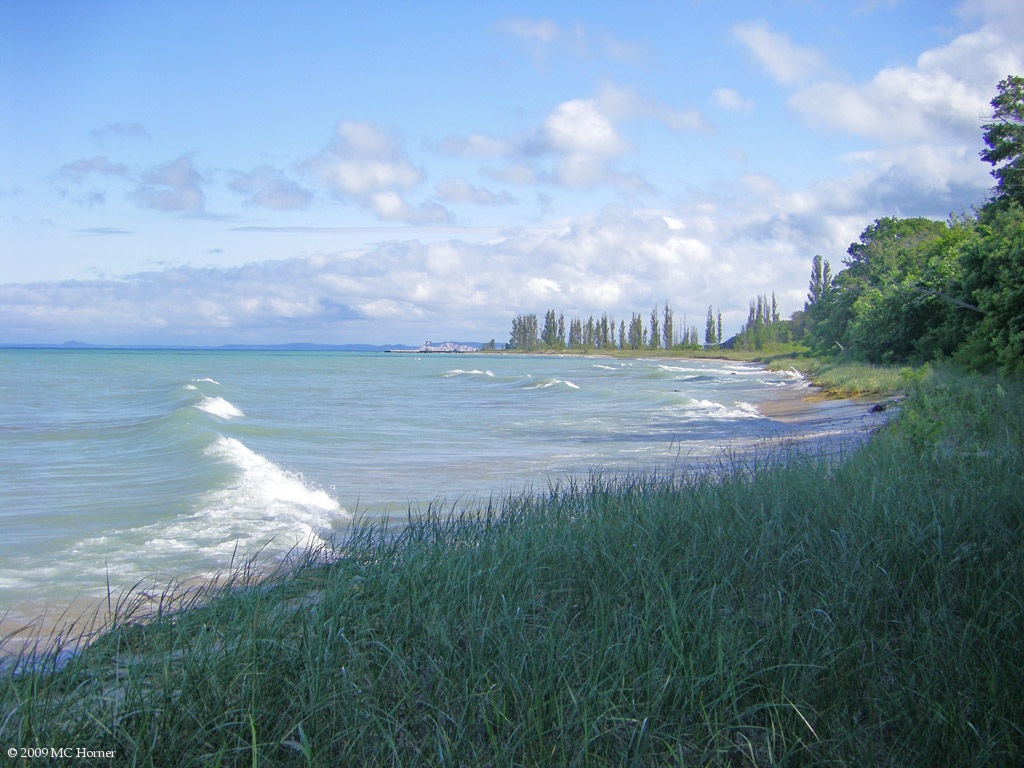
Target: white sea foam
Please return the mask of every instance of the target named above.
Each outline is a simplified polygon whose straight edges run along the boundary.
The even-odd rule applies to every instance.
[[[212,505],[230,513],[235,520],[238,514],[263,520],[304,521],[312,524],[329,525],[332,517],[343,511],[338,503],[323,490],[307,485],[300,475],[287,471],[249,448],[239,440],[221,436],[207,451],[211,456],[229,461],[241,471],[239,482],[226,490],[215,492]]]
[[[572,382],[556,378],[547,378],[527,385],[523,388],[530,390],[546,389],[560,385],[564,385],[570,388],[579,389],[579,386]]]
[[[144,546],[159,551],[199,549],[209,556],[220,558],[233,552],[248,553],[271,542],[272,550],[286,551],[294,546],[304,546],[329,536],[334,520],[350,516],[325,490],[308,485],[301,476],[286,470],[249,448],[239,440],[222,436],[206,450],[212,458],[230,463],[239,474],[230,486],[210,492],[199,502],[199,508],[194,514],[160,527]]]
[[[716,372],[720,371],[728,375],[758,376],[763,374],[764,370],[758,366],[754,365],[733,363],[725,365],[722,369],[718,369]]]
[[[235,475],[230,483],[201,497],[192,513],[127,531],[117,531],[115,535],[123,542],[136,541],[118,560],[109,562],[109,573],[119,581],[179,572],[183,558],[192,572],[202,569],[211,573],[226,570],[234,557],[243,559],[260,551],[269,556],[282,556],[295,547],[301,548],[329,538],[336,520],[350,519],[351,515],[324,490],[306,483],[301,475],[286,470],[249,448],[239,440],[221,436],[205,451],[209,457],[230,467]],[[108,549],[107,536],[87,539],[73,549],[75,554],[91,559],[103,556]]]
[[[581,386],[570,380],[551,377],[529,381],[521,387],[525,390],[538,390],[549,389],[553,387],[564,386],[571,389],[579,390]],[[528,376],[527,379],[533,379],[533,376]]]
[[[196,383],[210,383],[215,385],[220,386],[220,382],[217,381],[211,378],[200,378],[191,380]]]
[[[764,374],[764,369],[757,366],[738,364],[727,364],[713,367],[698,365],[674,365],[662,363],[656,366],[657,370],[672,373],[681,373],[701,376],[710,379],[717,377],[736,376],[756,376]]]
[[[756,405],[746,402],[740,402],[735,405],[736,412],[744,417],[759,418],[763,415],[760,410]]]
[[[731,406],[705,399],[692,402],[687,409],[698,411],[702,417],[734,419],[745,418],[757,418],[762,415],[755,405],[745,402],[738,402]]]
[[[230,402],[219,396],[205,397],[200,402],[195,405],[196,408],[219,418],[227,420],[243,417],[244,413]]]

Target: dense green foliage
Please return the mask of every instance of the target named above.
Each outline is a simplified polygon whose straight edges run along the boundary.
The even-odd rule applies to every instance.
[[[952,218],[946,223],[922,219],[885,218],[875,221],[849,249],[844,268],[805,307],[805,342],[817,353],[844,352],[873,363],[917,363],[949,357],[975,370],[999,369],[1010,374],[1024,373],[1024,212],[1015,202],[992,202],[972,218]],[[819,265],[812,265],[812,285]]]
[[[1024,374],[1024,210],[1015,202],[1008,205],[993,205],[982,212],[970,238],[960,248],[963,292],[967,301],[978,307],[977,315],[972,315],[971,329],[957,355],[962,360],[978,368],[997,367],[1011,373]]]
[[[992,101],[993,119],[982,129],[987,147],[981,158],[996,165],[993,174],[999,182],[995,197],[972,216],[952,217],[945,223],[922,219],[879,218],[849,247],[842,271],[825,280],[831,265],[817,256],[812,265],[810,287],[803,323],[808,345],[819,354],[841,351],[873,363],[905,363],[950,358],[972,369],[1024,374],[1024,221],[1022,183],[1024,156],[1024,78],[1010,77],[1000,83],[998,96]]]
[[[987,148],[981,154],[981,158],[995,167],[992,172],[998,183],[997,194],[1000,199],[1012,200],[1024,206],[1024,77],[1009,76],[998,84],[998,94],[992,101],[993,113],[991,121],[983,127],[983,135]]]
[[[9,747],[77,747],[118,752],[114,765],[409,765],[1010,766],[1024,761],[1024,633],[1024,501],[1024,389],[1016,382],[924,370],[914,378],[897,424],[838,461],[808,457],[675,477],[599,478],[552,488],[547,494],[499,499],[478,511],[432,511],[401,530],[359,528],[333,552],[311,553],[303,564],[260,582],[240,577],[229,592],[187,598],[190,607],[136,623],[128,606],[117,626],[62,666],[28,659],[0,676],[0,742]]]

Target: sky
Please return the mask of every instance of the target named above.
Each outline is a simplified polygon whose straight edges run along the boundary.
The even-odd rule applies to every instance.
[[[1017,0],[805,0],[757,1],[669,0],[526,2],[260,2],[0,0],[0,343],[190,344],[506,342],[514,316],[554,309],[568,318],[608,315],[616,322],[669,303],[677,321],[702,328],[709,305],[722,312],[726,334],[740,330],[752,296],[774,293],[783,316],[803,308],[814,254],[840,268],[849,244],[874,220],[884,216],[946,218],[985,203],[995,182],[981,159],[981,130],[1000,79],[1024,72],[1024,4]]]

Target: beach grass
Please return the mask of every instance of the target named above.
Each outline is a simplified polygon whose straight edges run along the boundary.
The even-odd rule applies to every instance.
[[[712,360],[723,360],[761,364],[772,370],[795,369],[809,379],[818,389],[818,396],[824,398],[887,397],[897,395],[908,388],[908,379],[921,369],[905,366],[893,366],[877,365],[856,360],[846,354],[830,356],[813,355],[807,348],[794,343],[768,345],[762,350],[709,349],[701,350],[644,350],[644,356]],[[635,356],[636,352],[610,351],[609,356],[624,357]]]
[[[909,380],[918,369],[901,366],[880,366],[853,360],[845,356],[825,358],[794,354],[783,354],[764,358],[763,363],[773,370],[782,370],[794,368],[809,378],[825,397],[890,396],[907,389]]]
[[[676,475],[594,476],[473,506],[433,506],[403,526],[359,525],[331,547],[299,553],[272,573],[244,567],[218,588],[163,593],[156,613],[129,595],[121,598],[113,625],[74,655],[22,654],[0,676],[0,745],[22,748],[63,746],[117,752],[115,763],[144,765],[1007,766],[1024,762],[1024,387],[1019,383],[929,369],[903,378],[908,394],[894,423],[841,459],[814,455]]]

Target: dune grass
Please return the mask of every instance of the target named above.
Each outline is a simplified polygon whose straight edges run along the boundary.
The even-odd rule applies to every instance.
[[[396,533],[385,525],[358,526],[332,549],[307,552],[270,575],[242,570],[229,585],[207,592],[163,595],[164,609],[142,621],[128,599],[113,627],[71,658],[23,657],[0,677],[0,744],[27,748],[65,745],[117,752],[117,763],[149,765],[441,765],[999,766],[1024,762],[1024,460],[1024,388],[1016,383],[930,371],[915,378],[898,421],[840,462],[810,457],[725,475],[716,472],[567,481],[541,494],[497,498],[479,508],[434,508]]]
[[[846,356],[818,357],[795,353],[766,356],[761,361],[772,370],[795,368],[810,379],[820,390],[824,397],[891,396],[908,388],[908,381],[928,368],[916,369],[906,367],[875,365],[854,360]]]

